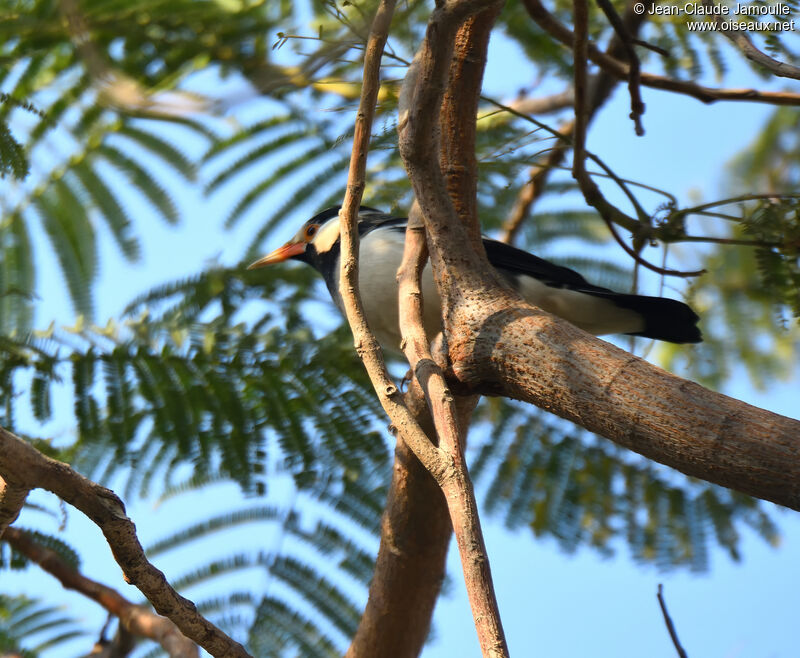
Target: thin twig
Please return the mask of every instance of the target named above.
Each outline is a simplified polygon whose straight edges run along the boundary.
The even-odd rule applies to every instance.
[[[533,205],[543,192],[551,171],[562,166],[571,143],[571,136],[574,126],[574,120],[563,124],[558,131],[562,136],[552,150],[544,164],[532,167],[529,173],[529,180],[520,190],[512,211],[504,224],[503,240],[509,243],[513,241],[523,222],[530,213]],[[587,125],[610,96],[610,92],[618,82],[614,77],[602,70],[597,74],[590,77],[588,87],[594,91],[590,96],[587,120]],[[633,3],[629,3],[622,25],[626,33],[632,37],[637,35],[643,24],[653,0],[647,0],[646,11],[640,14],[632,11]],[[618,36],[609,43],[607,54],[614,56],[624,47]],[[523,114],[532,114],[514,105],[513,108]],[[593,157],[589,152],[587,157]],[[572,94],[574,103],[574,91]]]
[[[535,202],[542,194],[550,171],[561,166],[565,159],[570,143],[562,138],[549,152],[545,162],[540,165],[534,165],[529,171],[528,181],[521,187],[511,211],[503,226],[503,233],[501,240],[510,244],[513,242],[523,223],[530,213],[531,208]],[[574,127],[574,120],[562,124],[560,131],[565,134],[571,133]]]
[[[567,89],[562,92],[542,97],[528,97],[518,98],[510,102],[509,106],[520,112],[527,114],[547,114],[557,112],[572,106],[574,101],[574,97],[572,89]]]
[[[59,581],[65,588],[74,590],[93,600],[119,619],[121,627],[135,636],[148,638],[158,643],[172,658],[196,658],[198,654],[197,645],[182,634],[174,623],[167,618],[155,614],[146,607],[132,603],[114,589],[97,582],[85,576],[68,564],[54,551],[38,544],[28,532],[15,528],[8,528],[2,539]]]
[[[690,236],[686,235],[672,241],[675,242],[697,242],[730,245],[738,245],[760,247],[780,247],[783,243],[742,239],[726,238],[710,236]]]
[[[715,201],[685,209],[681,212],[688,214],[699,213],[705,211],[709,208],[748,201],[760,200],[767,201],[787,199],[800,199],[800,194],[770,193],[763,193],[759,194],[747,194]],[[740,219],[736,218],[737,222]]]
[[[666,58],[672,57],[669,51],[661,47],[641,39],[632,39],[632,43],[648,49]]]
[[[585,147],[588,123],[587,55],[588,43],[588,8],[586,0],[573,0],[574,30],[573,51],[574,73],[574,104],[575,118],[573,134],[573,177],[579,181],[586,176],[585,163],[586,154]]]
[[[658,586],[657,597],[666,625],[675,648],[680,658],[688,658],[687,654],[680,643],[677,633],[671,618],[667,610],[663,595],[663,586],[660,582]]]
[[[641,73],[641,83],[645,86],[666,90],[687,95],[708,104],[720,101],[733,101],[754,102],[782,106],[800,106],[800,94],[788,92],[767,92],[750,89],[721,89],[702,86],[695,83],[647,73]],[[537,24],[550,35],[568,47],[572,47],[574,40],[573,32],[554,17],[539,0],[523,0],[526,9]],[[603,70],[621,80],[628,80],[630,68],[628,64],[599,50],[594,44],[588,43],[588,58]]]
[[[604,211],[595,206],[600,213],[615,240],[623,249],[626,253],[634,259],[636,263],[652,271],[665,276],[674,276],[684,278],[699,276],[705,273],[705,269],[693,271],[684,271],[674,270],[657,266],[644,259],[641,255],[628,245],[625,241],[619,234],[613,221],[607,215]],[[600,194],[599,189],[595,187],[596,194]]]
[[[648,262],[624,241],[616,230],[615,219],[623,215],[628,221],[633,220],[607,201],[598,187],[587,173],[585,166],[586,152],[585,147],[587,115],[585,105],[587,94],[587,76],[586,55],[588,44],[588,9],[586,0],[574,0],[573,4],[574,24],[575,25],[573,46],[574,66],[575,111],[576,120],[573,136],[573,176],[578,183],[587,202],[597,210],[607,225],[615,240],[637,263],[659,274],[686,277],[701,275],[705,270],[694,272],[680,272],[659,267]]]
[[[720,6],[713,0],[703,0],[703,5],[711,10],[717,27],[716,31],[721,33],[735,45],[744,55],[748,59],[769,71],[775,76],[796,79],[800,79],[800,67],[774,59],[756,47],[746,32],[741,30],[726,29],[726,23],[730,23],[730,17],[725,18],[714,9]]]
[[[609,0],[595,0],[608,19],[621,43],[627,58],[629,67],[628,85],[631,102],[631,112],[630,117],[634,122],[636,134],[640,136],[644,135],[644,129],[641,122],[641,117],[646,109],[641,97],[640,80],[640,60],[633,46],[633,40],[620,17]]]

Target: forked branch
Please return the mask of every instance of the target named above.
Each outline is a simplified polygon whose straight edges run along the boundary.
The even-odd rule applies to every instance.
[[[378,92],[380,63],[394,3],[390,0],[384,0],[379,7],[366,49],[362,93],[354,134],[354,141],[347,190],[341,213],[341,267],[340,290],[347,317],[354,335],[354,342],[381,402],[401,436],[441,486],[447,499],[451,518],[463,552],[465,537],[480,537],[479,526],[476,534],[477,511],[473,495],[468,510],[450,504],[455,495],[461,500],[472,491],[460,451],[455,409],[449,406],[450,433],[445,441],[456,444],[453,450],[443,450],[431,444],[400,397],[399,392],[386,371],[378,344],[368,327],[358,295],[357,214],[363,191],[370,131]],[[484,656],[506,656],[507,651],[492,590],[485,582],[489,572],[483,559],[464,564],[477,627]],[[452,11],[449,17],[450,38],[446,42],[442,64],[446,73],[454,35],[461,21],[469,16],[468,3],[454,3],[449,6]],[[469,3],[475,13],[483,8],[479,3]],[[469,525],[473,534],[464,534],[463,529]],[[482,585],[474,585],[473,579],[484,579]],[[474,561],[475,553],[468,553],[467,557]],[[441,103],[441,86],[438,91]]]
[[[42,488],[53,493],[85,514],[101,529],[127,581],[138,588],[150,601],[158,613],[170,619],[183,634],[215,656],[245,657],[250,656],[243,647],[198,613],[194,604],[177,593],[168,583],[163,573],[148,561],[136,534],[135,526],[127,516],[122,501],[111,491],[85,478],[68,465],[45,456],[23,440],[0,427],[0,477],[18,489]]]
[[[198,654],[197,645],[182,634],[176,625],[167,618],[155,614],[145,606],[137,605],[126,599],[116,590],[86,577],[64,561],[56,552],[37,543],[29,533],[16,528],[8,528],[1,539],[58,580],[64,587],[78,592],[99,604],[111,614],[118,618],[121,627],[134,636],[151,639],[161,645],[162,649],[172,658],[196,658]]]

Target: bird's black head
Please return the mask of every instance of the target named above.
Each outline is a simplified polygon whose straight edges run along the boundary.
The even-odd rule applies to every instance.
[[[290,241],[248,266],[248,269],[255,269],[292,259],[304,262],[314,267],[326,278],[338,259],[340,246],[339,212],[341,207],[337,206],[324,210],[306,221],[300,229]],[[375,215],[385,216],[380,211],[361,205],[359,212],[359,221],[362,222],[364,216]]]

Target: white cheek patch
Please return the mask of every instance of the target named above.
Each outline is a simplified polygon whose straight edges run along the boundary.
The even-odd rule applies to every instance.
[[[330,251],[339,238],[340,234],[340,225],[339,218],[335,217],[327,222],[319,229],[312,242],[318,253],[326,253]]]

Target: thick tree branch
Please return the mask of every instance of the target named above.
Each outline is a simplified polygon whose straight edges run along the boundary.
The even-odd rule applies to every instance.
[[[346,654],[347,658],[382,656],[401,658],[414,658],[419,655],[428,636],[434,608],[444,578],[447,552],[452,530],[445,499],[438,484],[398,435],[391,485],[381,525],[381,539],[373,578],[370,584],[368,601],[356,633]],[[405,397],[405,402],[428,436],[435,437],[435,431],[421,389],[413,382]]]
[[[462,222],[448,193],[448,185],[439,164],[431,155],[439,152],[440,137],[438,119],[450,65],[450,57],[458,27],[463,16],[485,10],[490,4],[483,2],[459,2],[455,0],[443,3],[434,11],[429,22],[426,36],[406,76],[400,96],[398,130],[400,152],[426,223],[432,264],[438,280],[443,276],[457,276],[464,286],[483,287],[485,276],[493,277],[496,286],[504,285],[489,265],[483,250],[476,250],[473,236],[480,234],[477,218],[469,215],[464,217],[471,225],[468,231]],[[441,288],[444,316],[446,320],[460,293],[455,287],[447,285]]]
[[[8,528],[2,539],[54,577],[66,588],[74,590],[93,600],[119,619],[120,625],[133,635],[150,639],[158,642],[168,655],[174,658],[193,658],[198,656],[197,645],[182,634],[174,623],[168,619],[155,614],[147,608],[130,602],[115,590],[88,578],[72,568],[54,551],[41,546],[25,531],[15,528]]]
[[[363,190],[369,137],[379,82],[378,77],[381,55],[387,33],[393,5],[389,2],[383,2],[378,9],[366,50],[364,72],[364,84],[356,124],[348,187],[341,213],[341,241],[342,255],[340,292],[356,346],[381,401],[401,435],[440,485],[449,501],[455,496],[463,497],[469,483],[464,469],[459,467],[463,461],[456,428],[454,451],[438,449],[429,443],[407,408],[398,398],[398,392],[385,370],[377,344],[366,323],[357,292],[358,272],[356,215]],[[497,615],[488,620],[484,617],[490,609],[482,605],[477,608],[473,604],[473,609],[481,612],[476,621],[484,655],[491,656],[508,655]],[[449,504],[450,515],[463,551],[464,526],[475,527],[476,515],[464,515],[458,505]],[[474,575],[488,575],[488,569],[484,568],[485,560],[465,566],[469,591],[486,595],[486,588],[471,587]],[[349,653],[354,656],[357,648],[354,644]],[[450,420],[455,423],[455,415],[450,415]]]
[[[476,251],[482,250],[482,241],[477,206],[477,188],[478,172],[475,148],[476,136],[476,120],[490,34],[503,3],[495,2],[464,21],[454,37],[453,50],[448,79],[442,98],[439,119],[440,140],[439,155],[441,170],[444,174],[448,191],[457,213],[468,232]]]
[[[433,265],[445,312],[455,304],[456,290],[441,280],[458,269],[463,277],[488,268],[474,269],[485,257],[481,249],[476,203],[475,120],[488,38],[501,3],[450,2],[439,5],[430,18],[425,38],[406,77],[401,96],[399,130],[400,151],[428,227],[434,258]],[[488,656],[508,655],[493,588],[475,500],[464,459],[452,395],[430,353],[421,321],[421,294],[419,281],[425,260],[422,233],[411,227],[406,236],[406,251],[400,273],[401,328],[405,351],[415,375],[426,392],[442,445],[455,465],[442,482],[461,555],[465,579],[483,655]],[[441,222],[435,231],[430,228],[435,221]],[[439,153],[438,165],[432,155]]]
[[[8,483],[19,488],[43,488],[53,493],[85,514],[101,529],[127,581],[138,588],[150,601],[158,613],[168,618],[188,637],[215,656],[249,656],[244,648],[199,614],[192,602],[179,595],[168,583],[163,573],[149,563],[136,535],[135,526],[126,515],[123,503],[113,492],[83,477],[66,464],[44,456],[27,443],[0,427],[0,475]]]
[[[535,308],[498,296],[470,301],[458,316],[472,330],[449,339],[454,375],[474,392],[510,397],[532,403],[636,452],[686,474],[800,511],[800,422],[752,406],[680,378]]]
[[[434,608],[445,573],[445,563],[452,527],[445,498],[438,484],[400,437],[398,437],[392,481],[381,530],[381,541],[367,606],[346,656],[390,656],[398,658],[414,658],[420,654],[427,639]],[[435,441],[436,433],[425,397],[418,383],[413,378],[404,399],[410,411],[419,422],[424,432]],[[457,397],[459,425],[465,428],[479,396]]]
[[[530,402],[639,453],[691,475],[796,509],[800,509],[800,423],[750,406],[671,375],[540,310],[530,307],[500,283],[480,255],[474,253],[449,200],[440,170],[431,164],[429,141],[438,107],[437,96],[446,72],[424,43],[407,78],[401,105],[400,148],[425,217],[434,271],[446,272],[447,279],[441,292],[444,302],[448,348],[454,375],[472,392],[499,395]],[[445,24],[437,21],[431,20],[439,49],[450,37]],[[449,4],[436,11],[446,15]]]
[[[7,527],[16,520],[24,504],[30,489],[23,486],[18,486],[8,482],[0,475],[0,538],[2,538]]]

